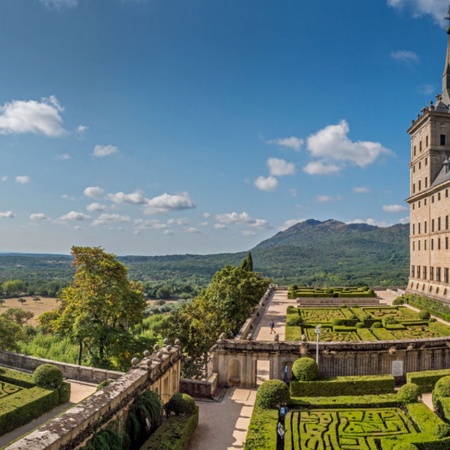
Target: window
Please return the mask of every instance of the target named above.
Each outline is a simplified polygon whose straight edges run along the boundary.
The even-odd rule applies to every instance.
[[[420,251],[420,240],[418,240],[418,251]]]
[[[414,146],[413,149],[413,155],[416,156],[416,146]]]
[[[434,232],[435,228],[435,222],[433,218],[431,224],[432,224],[431,229],[432,227],[431,232]]]
[[[421,225],[422,224],[418,223],[418,234],[422,233],[421,232]]]
[[[434,239],[432,239],[430,240],[431,244],[431,250],[434,250]]]
[[[413,182],[412,189],[414,195],[415,192],[415,185]]]
[[[425,158],[425,165],[426,167],[428,163],[428,159],[426,158]]]
[[[439,232],[441,229],[441,219],[439,216],[438,221],[438,223],[437,226]]]
[[[438,250],[442,249],[441,248],[441,238],[438,238]]]
[[[426,145],[425,143],[426,147],[428,147],[429,142],[429,138],[430,137],[426,136]]]
[[[448,283],[449,279],[449,270],[448,268],[444,268],[444,283]]]
[[[424,206],[428,205],[427,204],[427,200],[425,197],[424,202]]]
[[[428,222],[424,221],[424,233],[427,233],[427,223]]]
[[[427,248],[427,241],[425,238],[424,243],[424,249],[426,252]]]
[[[419,141],[419,152],[423,151],[422,150],[422,141]]]
[[[436,267],[436,281],[440,282],[441,280],[441,271],[440,267]]]
[[[413,240],[412,245],[412,250],[415,251],[415,243]]]
[[[440,201],[441,199],[441,195],[442,194],[438,193],[438,197],[437,200]]]
[[[420,200],[418,203],[418,208],[420,208],[421,204]]]
[[[446,141],[446,136],[442,134],[440,136],[440,145],[445,145]]]
[[[433,281],[434,277],[434,267],[430,267],[430,280]]]
[[[411,267],[411,277],[413,277],[414,279],[415,275],[415,267],[413,264]]]
[[[449,226],[449,218],[448,214],[445,218],[445,229],[448,230]]]
[[[415,224],[412,224],[412,235],[416,234],[415,233]]]
[[[427,267],[425,266],[423,266],[423,278],[426,279],[427,279]]]
[[[413,173],[415,173],[415,169],[416,169],[414,165],[413,167]]]
[[[421,278],[421,266],[417,266],[417,278]]]
[[[428,186],[428,179],[429,178],[425,177],[425,188],[429,187]]]
[[[419,180],[418,183],[418,189],[420,192],[421,188],[421,180]]]
[[[418,167],[420,171],[421,168],[421,162],[419,162]]]
[[[412,205],[412,209],[415,210],[415,205],[414,202]]]
[[[445,192],[445,197],[448,198],[448,189],[446,189]]]
[[[432,196],[432,203],[434,203],[434,196]]]
[[[445,249],[448,250],[449,248],[449,244],[448,246],[449,242],[449,238],[447,236],[445,239]]]

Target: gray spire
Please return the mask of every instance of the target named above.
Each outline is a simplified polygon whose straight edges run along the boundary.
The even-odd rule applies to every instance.
[[[448,17],[444,18],[449,21],[449,25],[446,30],[448,37],[446,57],[445,65],[444,70],[442,77],[442,95],[438,96],[436,106],[436,110],[440,111],[444,111],[448,112],[450,104],[450,7],[449,5]]]

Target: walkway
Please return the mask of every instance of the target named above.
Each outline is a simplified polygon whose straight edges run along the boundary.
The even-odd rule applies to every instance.
[[[0,436],[0,449],[2,449],[9,444],[26,434],[39,427],[43,424],[69,409],[96,391],[97,385],[90,384],[71,380],[65,380],[71,383],[71,392],[70,401],[55,408],[29,423],[6,434]]]

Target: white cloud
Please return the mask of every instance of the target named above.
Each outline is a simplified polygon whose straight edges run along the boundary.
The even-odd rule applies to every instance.
[[[408,215],[407,217],[401,218],[399,221],[400,224],[406,224],[410,223],[410,218]]]
[[[29,176],[16,176],[15,179],[16,183],[23,184],[28,184],[31,180]]]
[[[134,222],[134,229],[140,232],[148,229],[167,230],[169,227],[167,224],[163,223],[159,220],[153,219],[146,219],[148,220],[140,219],[136,219]]]
[[[306,165],[303,169],[305,172],[311,175],[333,175],[338,173],[342,169],[338,166],[333,164],[327,164],[320,161],[312,161]]]
[[[43,213],[33,213],[30,215],[30,219],[33,220],[46,220],[47,218],[45,214]]]
[[[8,180],[8,176],[2,176],[1,179],[2,182],[6,182]]]
[[[0,211],[0,218],[14,218],[14,215],[12,211]]]
[[[218,222],[222,224],[236,224],[241,225],[243,224],[258,228],[272,228],[268,221],[264,219],[254,219],[246,212],[239,213],[235,212],[230,213],[226,213],[217,215],[215,217]]]
[[[172,211],[177,211],[187,209],[191,209],[196,207],[195,203],[191,200],[189,195],[186,191],[176,195],[172,195],[165,193],[161,195],[148,200],[147,205],[144,211],[145,214],[149,214],[166,213]]]
[[[114,193],[116,194],[107,194],[107,198],[115,203],[120,204],[130,204],[139,205],[146,204],[148,201],[143,194],[139,191],[135,191],[135,192],[130,194],[126,194],[122,192]]]
[[[399,51],[394,51],[390,53],[391,58],[397,61],[405,63],[408,65],[419,62],[419,56],[414,52],[406,50],[397,50]]]
[[[338,200],[342,200],[340,196],[332,197],[334,196],[324,195],[319,195],[316,197],[316,201],[319,203],[325,203]]]
[[[392,204],[390,205],[383,205],[382,208],[383,211],[389,213],[397,213],[402,212],[408,210],[408,207],[404,206],[405,205]]]
[[[184,230],[188,233],[195,234],[200,234],[201,232],[201,231],[194,227],[189,227]]]
[[[407,8],[411,10],[414,17],[420,17],[418,16],[428,15],[432,17],[435,22],[442,26],[446,25],[445,24],[444,17],[446,17],[448,8],[448,2],[444,0],[388,0],[387,3],[390,6],[399,9]]]
[[[94,148],[93,152],[93,156],[98,157],[103,157],[111,155],[119,152],[119,150],[116,146],[110,145],[96,145]]]
[[[267,163],[269,170],[271,176],[280,176],[293,175],[297,172],[295,166],[293,163],[289,163],[283,159],[275,158],[268,158]]]
[[[88,187],[84,189],[84,195],[91,198],[101,198],[101,195],[102,197],[104,191],[102,188],[98,187]]]
[[[267,144],[271,144],[287,148],[292,149],[296,151],[300,151],[301,147],[304,143],[304,140],[293,136],[286,138],[280,138],[267,141]]]
[[[59,136],[65,133],[62,123],[63,122],[60,113],[63,110],[55,96],[42,99],[40,102],[32,100],[26,101],[14,100],[0,107],[0,134],[22,134],[26,133],[39,134],[51,137]]]
[[[112,222],[130,222],[130,217],[128,216],[121,215],[117,214],[113,214],[103,213],[98,218],[93,221],[91,225],[96,227],[106,225],[111,223]]]
[[[76,130],[76,134],[78,138],[83,138],[88,129],[88,127],[87,126],[79,125]]]
[[[308,137],[307,145],[311,155],[324,161],[336,160],[355,164],[361,167],[365,167],[375,161],[380,155],[385,154],[393,155],[392,151],[382,146],[379,142],[361,141],[353,142],[346,136],[349,132],[349,124],[343,119],[338,125],[329,125],[316,133]]]
[[[64,222],[77,221],[81,221],[89,219],[91,217],[81,212],[74,211],[70,211],[70,212],[64,215],[59,218],[59,221]]]
[[[254,184],[258,189],[266,191],[273,191],[277,189],[278,183],[277,179],[271,176],[270,176],[266,178],[262,176],[259,176],[254,182]]]
[[[107,209],[106,205],[101,204],[97,202],[93,202],[86,207],[87,211],[92,212],[101,212],[106,210]]]
[[[66,153],[62,153],[64,154],[58,154],[56,155],[56,159],[61,160],[67,160],[71,158],[70,154]]]
[[[176,225],[181,226],[186,225],[190,223],[190,220],[187,218],[172,218],[168,220],[167,219],[167,224],[172,225]]]
[[[304,222],[307,219],[291,219],[284,222],[279,229],[281,230],[279,231],[283,231],[289,228],[298,223]]]
[[[242,235],[247,236],[255,236],[256,234],[255,232],[248,230],[242,230]]]
[[[72,8],[78,5],[78,0],[40,0],[40,2],[50,9],[55,9],[59,11],[63,9],[64,8]]]
[[[173,235],[174,233],[172,230],[168,229],[166,230],[165,231],[164,229],[163,234],[168,235]]]
[[[227,229],[227,226],[224,224],[220,223],[216,223],[215,225],[214,223],[214,228],[218,230],[223,230]]]
[[[364,220],[362,219],[356,219],[347,223],[352,224],[352,223],[356,224],[365,224],[373,226],[382,227],[387,227],[391,225],[385,221],[376,221],[378,220],[371,218],[369,218]]]
[[[206,212],[205,211],[202,215],[205,219],[209,219],[212,215],[210,213]]]
[[[294,198],[298,196],[298,192],[297,189],[293,188],[289,189],[288,192],[289,196]]]
[[[355,187],[353,188],[353,192],[357,194],[365,194],[370,192],[370,189],[366,187],[362,186],[358,186],[360,187]]]

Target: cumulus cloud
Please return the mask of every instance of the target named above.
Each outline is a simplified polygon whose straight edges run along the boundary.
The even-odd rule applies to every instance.
[[[98,157],[103,157],[118,153],[119,149],[115,146],[111,145],[96,145],[94,148],[93,152],[93,156]]]
[[[59,221],[63,222],[80,221],[90,219],[90,216],[87,215],[81,212],[74,211],[70,211],[70,212],[64,215],[59,218]]]
[[[319,203],[325,203],[334,201],[338,200],[342,200],[340,196],[335,196],[335,197],[327,195],[319,195],[316,197],[316,201]]]
[[[56,98],[52,96],[39,101],[31,100],[27,101],[15,100],[0,106],[0,134],[23,134],[27,133],[40,134],[50,137],[54,137],[62,135],[66,132],[62,126],[63,121],[60,113],[63,109]]]
[[[218,222],[222,224],[236,224],[241,225],[243,224],[258,228],[272,228],[268,221],[264,219],[254,219],[246,212],[239,213],[235,212],[227,213],[216,215],[215,217]]]
[[[305,172],[311,175],[333,175],[338,173],[341,169],[340,167],[334,164],[328,164],[321,161],[312,161],[306,165],[303,169]]]
[[[16,176],[15,179],[16,183],[23,184],[28,184],[31,180],[29,176]]]
[[[223,230],[227,229],[227,226],[224,224],[220,223],[216,223],[215,225],[214,223],[214,228],[218,230]]]
[[[356,219],[352,221],[351,221],[347,223],[361,224],[365,224],[373,226],[382,227],[387,227],[391,225],[385,221],[377,221],[376,219],[370,218],[366,218],[368,219]]]
[[[212,216],[211,213],[207,212],[205,212],[201,215],[206,219],[208,219]]]
[[[284,222],[279,229],[281,230],[279,231],[283,231],[289,228],[298,223],[304,222],[307,219],[291,219]]]
[[[402,212],[408,210],[408,207],[404,206],[405,205],[392,204],[390,205],[383,205],[382,208],[383,211],[389,213],[397,213]]]
[[[61,160],[67,160],[71,158],[70,154],[66,153],[62,153],[64,154],[58,154],[56,155],[56,159]]]
[[[316,133],[308,137],[307,144],[311,156],[325,162],[332,160],[358,165],[360,167],[365,167],[375,161],[380,155],[385,154],[393,155],[392,151],[382,146],[379,142],[361,141],[353,142],[347,136],[350,130],[347,121],[343,120],[336,125],[329,125]]]
[[[141,219],[137,219],[135,220],[134,221],[134,230],[140,232],[149,229],[166,230],[170,228],[167,224],[163,223],[159,220],[153,219],[146,219],[148,220]]]
[[[98,187],[88,187],[84,189],[84,195],[91,198],[95,198],[97,199],[102,197],[104,191],[102,188]]]
[[[295,166],[293,163],[289,163],[283,159],[275,158],[268,158],[267,163],[269,170],[271,176],[279,176],[294,175],[296,172]]]
[[[164,229],[163,234],[168,235],[173,235],[174,233],[172,230],[168,229],[166,230],[165,231]]]
[[[107,209],[106,205],[101,204],[97,202],[93,202],[86,207],[87,211],[92,212],[101,212],[106,210]]]
[[[146,214],[152,214],[165,213],[173,211],[177,211],[187,209],[191,209],[196,207],[195,203],[191,200],[189,194],[186,192],[179,193],[181,194],[172,195],[165,193],[161,195],[148,200],[144,212]]]
[[[201,234],[201,231],[194,227],[187,227],[185,230],[185,232],[192,234]]]
[[[190,223],[190,219],[186,218],[172,218],[168,220],[167,219],[167,224],[171,225],[175,225],[182,226],[186,225]]]
[[[0,218],[14,218],[14,213],[11,211],[0,211]]]
[[[362,186],[358,186],[360,187],[355,187],[353,188],[353,192],[357,194],[365,194],[370,192],[370,189],[366,187]]]
[[[277,189],[278,183],[277,179],[271,176],[270,176],[266,178],[262,176],[259,176],[254,182],[254,184],[258,189],[266,191],[273,191]]]
[[[138,191],[134,191],[136,192],[130,194],[126,194],[122,192],[114,193],[107,194],[107,198],[115,203],[120,204],[130,204],[139,205],[146,204],[148,200],[145,197],[142,192]]]
[[[399,221],[400,224],[409,224],[410,222],[410,217],[408,216],[401,218]]]
[[[113,222],[130,222],[130,217],[124,215],[114,214],[102,213],[98,218],[93,221],[91,225],[96,227],[110,224]]]
[[[77,128],[75,133],[78,138],[82,139],[87,131],[88,129],[88,127],[83,125],[79,125]]]
[[[397,61],[405,63],[408,65],[412,65],[414,63],[418,63],[419,61],[419,57],[415,52],[406,50],[397,50],[399,51],[394,51],[390,53],[391,58]]]
[[[293,136],[286,138],[280,138],[267,141],[266,142],[267,144],[271,144],[291,149],[296,151],[300,151],[301,147],[304,143],[304,140]]]
[[[47,218],[45,214],[43,213],[33,213],[30,215],[30,219],[33,220],[46,220]]]
[[[78,5],[78,0],[40,0],[40,2],[50,9],[54,9],[59,11],[65,8],[72,8]]]
[[[419,17],[424,15],[428,15],[432,17],[435,22],[442,26],[446,25],[445,24],[444,17],[447,17],[448,3],[442,0],[388,0],[387,3],[390,6],[394,8],[401,9],[407,8],[411,11],[414,17]]]

